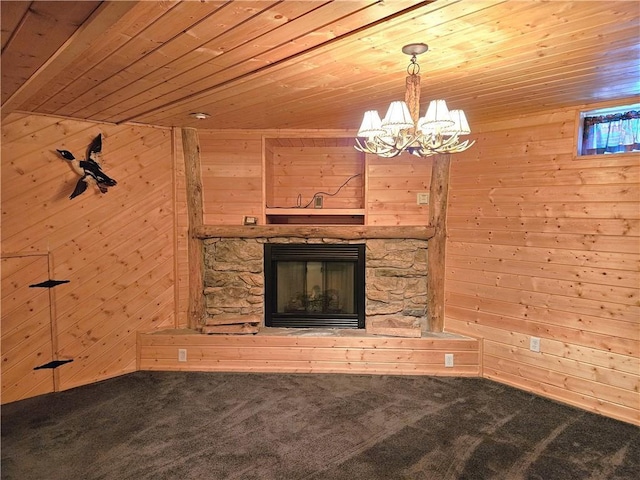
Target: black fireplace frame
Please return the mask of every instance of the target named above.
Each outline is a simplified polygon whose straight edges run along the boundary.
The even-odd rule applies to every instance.
[[[365,260],[366,248],[365,244],[293,244],[265,243],[264,248],[264,267],[265,293],[264,297],[265,317],[265,327],[314,328],[365,328]],[[275,312],[277,301],[277,270],[276,265],[278,261],[315,261],[350,262],[354,264],[354,302],[356,313],[352,314],[326,313],[283,313]]]

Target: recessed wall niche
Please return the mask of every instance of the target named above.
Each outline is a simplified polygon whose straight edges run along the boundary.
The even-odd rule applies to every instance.
[[[353,138],[269,138],[265,140],[265,193],[267,218],[273,221],[269,223],[282,223],[283,215],[295,209],[302,215],[311,216],[334,216],[335,223],[342,223],[336,218],[342,216],[358,216],[362,218],[349,220],[344,223],[362,223],[365,203],[365,159],[363,154],[355,150]]]

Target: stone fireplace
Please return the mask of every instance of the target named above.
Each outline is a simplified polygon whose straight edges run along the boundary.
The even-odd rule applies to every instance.
[[[208,238],[204,240],[204,279],[207,317],[235,315],[246,317],[265,326],[265,306],[269,303],[265,298],[265,245],[360,245],[364,247],[365,260],[364,289],[364,304],[365,324],[383,318],[418,320],[424,326],[427,316],[427,240],[407,239],[371,239],[350,241],[330,238],[312,239],[275,237],[271,238]],[[328,322],[320,326],[326,328],[344,327],[338,324],[332,325]]]

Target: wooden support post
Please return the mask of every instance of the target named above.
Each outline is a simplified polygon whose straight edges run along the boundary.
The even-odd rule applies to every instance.
[[[188,323],[190,328],[201,328],[204,317],[203,248],[202,242],[195,233],[203,226],[203,203],[200,158],[200,151],[197,130],[192,128],[182,128],[182,139],[184,155],[188,218],[188,252],[189,274],[189,316]]]
[[[444,328],[445,278],[445,261],[447,232],[446,225],[450,163],[450,154],[440,154],[433,157],[430,191],[430,203],[429,208],[430,226],[435,228],[434,236],[429,240],[428,249],[428,279],[427,306],[429,317],[428,323],[425,327],[427,331],[436,332],[442,332]]]

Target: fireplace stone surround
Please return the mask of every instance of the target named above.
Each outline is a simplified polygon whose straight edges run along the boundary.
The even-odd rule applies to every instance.
[[[207,316],[211,318],[221,315],[242,315],[264,327],[264,243],[324,243],[328,244],[355,243],[366,244],[365,302],[365,323],[384,318],[418,320],[424,330],[427,318],[427,240],[411,239],[379,239],[347,240],[332,238],[306,238],[283,237],[261,238],[213,238],[203,239],[204,253],[204,291]]]

